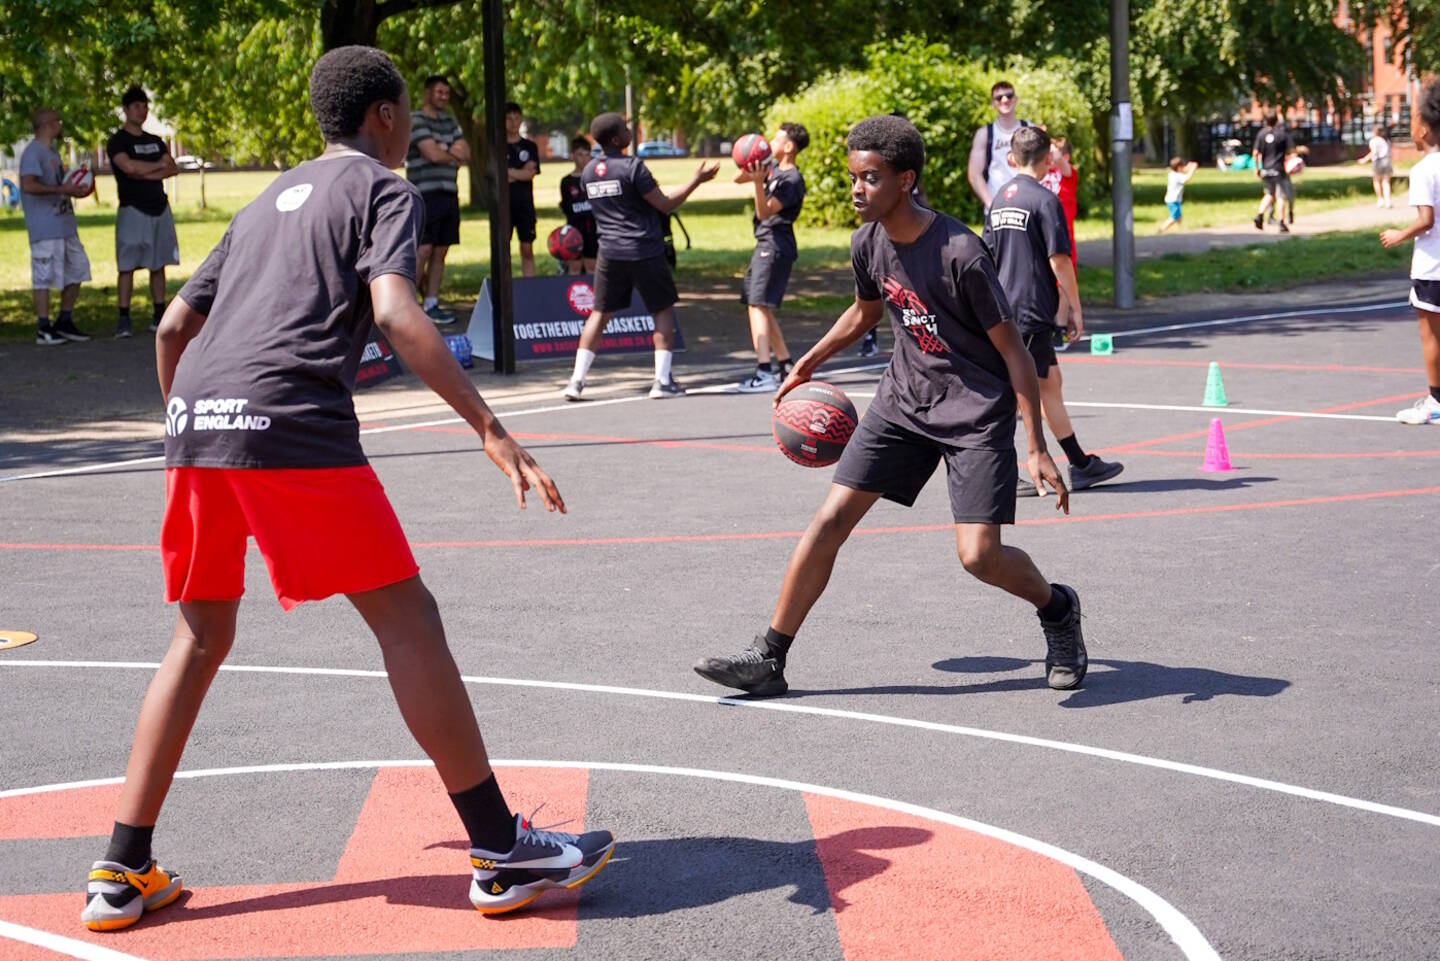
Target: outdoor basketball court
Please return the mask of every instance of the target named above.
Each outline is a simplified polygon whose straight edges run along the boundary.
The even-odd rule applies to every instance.
[[[550,398],[496,405],[565,493],[569,516],[519,510],[468,428],[433,413],[366,423],[365,444],[436,595],[508,799],[540,823],[604,826],[619,838],[614,861],[577,895],[546,895],[538,910],[487,920],[470,908],[461,825],[394,708],[373,640],[343,599],[282,614],[254,550],[236,646],[202,713],[156,836],[157,855],[190,889],[182,902],[115,936],[90,935],[78,924],[85,870],[102,853],[141,695],[169,640],[174,612],[162,604],[157,547],[164,467],[154,460],[75,472],[159,452],[128,443],[53,477],[45,450],[15,444],[0,464],[0,631],[32,631],[40,640],[0,652],[0,959],[492,958],[523,950],[525,959],[1246,959],[1440,958],[1439,605],[1434,601],[1440,505],[1440,431],[1393,422],[1423,386],[1413,311],[1397,303],[1263,318],[1177,317],[1116,338],[1113,357],[1061,356],[1079,441],[1127,467],[1116,483],[1075,495],[1068,520],[1047,499],[1021,501],[1011,541],[1081,593],[1091,665],[1083,690],[1054,693],[1044,685],[1040,626],[1027,606],[969,578],[958,563],[943,482],[934,480],[911,511],[882,502],[860,526],[789,658],[790,696],[761,703],[730,699],[690,670],[697,657],[742,649],[766,624],[791,547],[823,496],[831,472],[793,466],[769,438],[769,397],[706,393],[669,404],[618,391],[578,405]],[[864,408],[880,371],[850,358],[825,375]],[[1200,472],[1211,416],[1223,420],[1233,472]],[[1201,408],[1208,362],[1220,362],[1230,407]],[[621,365],[601,361],[591,382],[621,378]]]

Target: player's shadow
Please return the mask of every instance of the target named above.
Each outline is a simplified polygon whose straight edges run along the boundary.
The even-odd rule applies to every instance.
[[[1090,708],[1159,698],[1180,697],[1182,705],[1223,696],[1271,697],[1281,693],[1292,683],[1284,679],[1233,674],[1205,668],[1168,666],[1151,662],[1091,658],[1084,684],[1059,703],[1065,708]],[[967,684],[929,685],[896,685],[824,690],[790,690],[789,696],[898,694],[903,695],[959,695],[1048,690],[1042,660],[984,656],[944,659],[932,665],[937,670],[954,673],[985,674],[1027,670],[1027,675]]]
[[[1075,497],[1089,499],[1093,494],[1116,493],[1159,493],[1181,491],[1206,491],[1219,492],[1245,489],[1251,486],[1275,481],[1279,479],[1272,476],[1235,476],[1222,478],[1198,476],[1194,477],[1153,478],[1108,482],[1077,493]]]
[[[888,826],[847,830],[820,840],[768,841],[736,836],[712,836],[619,841],[610,864],[581,890],[585,898],[580,910],[583,918],[634,918],[667,914],[676,910],[720,904],[739,896],[767,890],[788,891],[787,900],[819,914],[848,907],[843,893],[852,886],[883,874],[893,862],[880,852],[923,845],[934,833],[923,828]],[[390,904],[474,912],[465,894],[465,875],[453,874],[408,876],[343,883],[325,883],[192,907],[188,890],[171,910],[146,918],[141,924],[181,924],[215,918],[336,905],[378,897]],[[497,920],[569,916],[575,897],[552,891],[531,910],[496,916]],[[467,842],[455,841],[434,846],[467,850]],[[829,878],[817,849],[823,847]]]

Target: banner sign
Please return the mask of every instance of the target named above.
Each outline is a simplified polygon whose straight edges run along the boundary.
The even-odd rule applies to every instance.
[[[573,355],[578,348],[581,330],[595,303],[593,280],[591,275],[567,275],[550,277],[512,279],[515,355],[517,361],[546,359]],[[611,316],[597,353],[650,352],[653,348],[654,320],[636,292],[632,292],[630,305]],[[467,333],[474,355],[491,360],[495,358],[493,304],[489,278],[484,281]],[[683,337],[677,324],[674,350],[684,350]]]
[[[355,390],[372,387],[402,373],[403,369],[399,359],[378,329],[372,326],[371,334],[362,354],[355,381]]]

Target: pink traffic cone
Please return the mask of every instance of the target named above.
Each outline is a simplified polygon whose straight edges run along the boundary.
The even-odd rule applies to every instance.
[[[1208,472],[1223,472],[1232,470],[1222,426],[1220,418],[1212,418],[1207,445],[1201,470]]]

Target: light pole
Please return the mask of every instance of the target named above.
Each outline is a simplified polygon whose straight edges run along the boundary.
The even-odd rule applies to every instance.
[[[1133,115],[1130,100],[1128,58],[1129,0],[1111,0],[1110,13],[1111,112],[1110,121],[1113,226],[1112,231],[1113,295],[1115,307],[1123,309],[1133,308],[1135,300],[1134,267],[1135,258],[1131,180],[1131,151],[1133,140]]]

